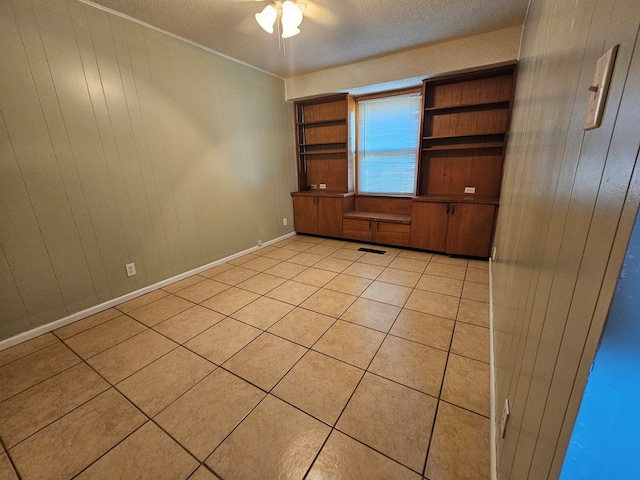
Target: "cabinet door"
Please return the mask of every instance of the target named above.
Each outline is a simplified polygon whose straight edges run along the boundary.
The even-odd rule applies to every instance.
[[[317,197],[317,229],[316,234],[337,237],[342,237],[343,229],[342,219],[343,211],[343,198],[335,198]]]
[[[343,237],[354,240],[369,242],[373,241],[373,221],[347,218],[343,220]]]
[[[300,196],[293,196],[294,218],[294,227],[297,232],[313,234],[317,233],[317,212],[316,197]]]
[[[411,225],[379,221],[381,222],[375,222],[374,240],[378,243],[401,246],[409,246],[410,231]]]
[[[495,209],[495,205],[473,204],[451,204],[446,245],[446,252],[450,254],[455,254],[482,257],[488,257],[490,253],[490,249],[492,237]]]
[[[436,251],[445,251],[447,242],[448,208],[448,204],[444,203],[414,202],[412,208],[412,221],[410,229],[410,247]]]

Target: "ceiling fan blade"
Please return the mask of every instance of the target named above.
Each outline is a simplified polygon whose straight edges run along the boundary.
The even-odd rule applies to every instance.
[[[310,0],[303,0],[300,2],[306,4],[303,13],[305,17],[323,26],[332,28],[338,26],[340,23],[338,16],[330,9]]]

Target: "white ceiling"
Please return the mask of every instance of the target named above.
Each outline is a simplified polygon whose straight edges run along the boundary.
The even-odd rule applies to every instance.
[[[268,35],[255,23],[254,14],[262,10],[271,0],[93,0],[93,2],[197,43],[223,54],[284,78],[455,38],[479,34],[522,24],[529,0],[309,0],[299,35],[285,41],[286,55],[279,51],[277,34]]]

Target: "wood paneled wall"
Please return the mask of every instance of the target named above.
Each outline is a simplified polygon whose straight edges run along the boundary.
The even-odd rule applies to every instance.
[[[640,143],[640,46],[637,42],[640,19],[640,4],[635,0],[594,1],[532,0],[524,28],[520,67],[496,235],[496,260],[493,265],[494,345],[496,373],[496,418],[499,423],[505,397],[511,400],[511,413],[505,438],[497,438],[497,471],[499,479],[557,479],[587,376],[601,334],[640,199],[636,165]],[[587,90],[593,79],[597,59],[616,43],[620,47],[601,128],[586,132],[582,130],[587,100]]]
[[[224,257],[292,231],[292,209],[289,194],[296,186],[292,108],[284,99],[284,81],[167,35],[74,0],[8,0],[0,2],[0,283],[0,339],[4,339]],[[125,263],[135,262],[138,276],[126,278]],[[289,217],[289,227],[283,227],[282,217]]]

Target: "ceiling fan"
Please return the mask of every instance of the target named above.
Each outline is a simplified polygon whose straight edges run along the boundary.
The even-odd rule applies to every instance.
[[[280,36],[284,39],[292,37],[300,33],[299,27],[302,22],[303,18],[307,18],[325,27],[335,27],[338,23],[337,16],[328,8],[318,4],[312,0],[272,0],[260,11],[254,14],[255,21],[260,25],[260,27],[268,33],[272,34],[275,28]],[[239,1],[263,2],[266,0],[240,0]]]

